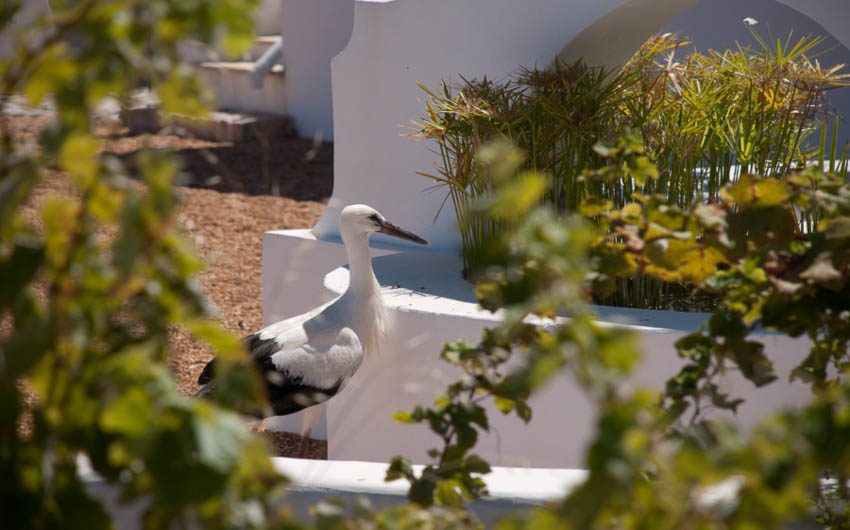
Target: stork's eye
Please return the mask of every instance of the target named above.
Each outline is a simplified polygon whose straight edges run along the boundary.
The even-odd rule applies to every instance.
[[[382,221],[378,215],[377,214],[373,214],[369,216],[369,218],[375,225],[380,226],[382,225]]]

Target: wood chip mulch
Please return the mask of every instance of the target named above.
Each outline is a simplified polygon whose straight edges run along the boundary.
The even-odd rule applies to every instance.
[[[125,129],[113,129],[102,133],[106,140],[105,150],[128,160],[145,145],[176,151],[183,164],[185,186],[179,187],[183,200],[178,219],[194,243],[197,253],[208,265],[197,278],[208,298],[218,309],[217,319],[229,330],[244,335],[262,327],[262,234],[268,230],[312,227],[318,219],[331,192],[333,180],[332,145],[287,137],[275,139],[270,149],[257,142],[219,143],[187,138],[171,134],[130,136]],[[173,334],[174,354],[170,361],[182,392],[190,394],[197,390],[196,378],[212,354],[180,331]],[[26,215],[34,219],[40,203],[49,194],[70,194],[72,190],[65,174],[47,174],[26,209]],[[49,121],[49,116],[2,116],[19,142],[31,141]],[[296,456],[300,436],[284,433],[267,433],[275,453],[282,456]],[[308,458],[327,459],[326,442],[313,440]]]

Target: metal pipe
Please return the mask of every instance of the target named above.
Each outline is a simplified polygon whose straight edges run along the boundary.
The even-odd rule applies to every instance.
[[[254,65],[250,73],[251,85],[255,88],[260,90],[263,86],[263,82],[265,77],[272,69],[275,65],[282,61],[283,57],[283,51],[282,40],[280,40],[264,52]]]

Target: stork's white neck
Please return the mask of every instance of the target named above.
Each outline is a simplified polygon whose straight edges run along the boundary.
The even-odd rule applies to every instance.
[[[348,291],[362,299],[368,299],[373,295],[379,293],[379,286],[373,271],[368,241],[368,234],[363,233],[351,234],[342,233],[342,237],[347,253],[350,270],[350,282]]]
[[[349,287],[340,299],[345,309],[350,312],[349,317],[367,352],[376,352],[380,350],[386,338],[387,330],[387,314],[380,292],[380,287],[373,271],[367,233],[348,233],[342,232],[342,237],[347,253],[349,264]]]

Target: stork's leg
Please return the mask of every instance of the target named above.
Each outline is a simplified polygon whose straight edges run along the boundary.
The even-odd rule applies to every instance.
[[[260,419],[259,421],[252,422],[252,424],[250,428],[250,432],[255,433],[260,432],[260,430],[264,423],[264,419]]]
[[[317,405],[304,409],[302,412],[302,426],[301,435],[302,437],[298,457],[301,458],[306,458],[310,445],[310,435],[313,427],[321,415],[322,405]]]
[[[311,438],[310,437],[311,430],[306,431],[308,432],[302,434],[301,442],[299,448],[298,458],[306,458],[310,447]]]

